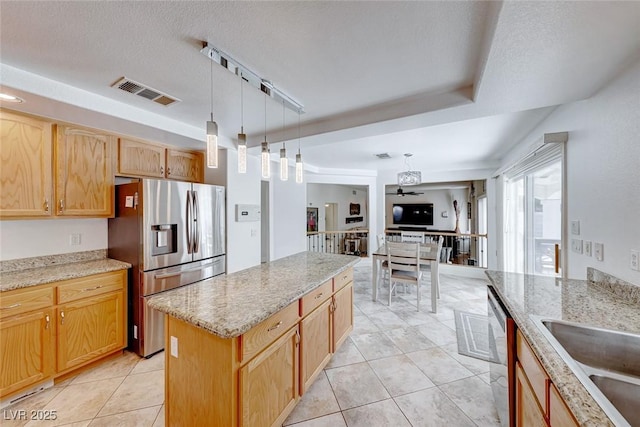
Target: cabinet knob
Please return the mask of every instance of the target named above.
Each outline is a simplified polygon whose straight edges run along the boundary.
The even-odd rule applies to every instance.
[[[44,210],[45,212],[49,212],[49,203],[48,199],[45,199],[44,202]]]
[[[64,317],[65,319],[64,311],[61,311],[60,314],[61,320],[61,324],[64,324]]]
[[[167,169],[167,175],[170,175],[171,173],[171,169],[169,166]]]
[[[160,174],[163,175],[164,175],[164,168],[162,165],[160,168]]]
[[[46,324],[45,325],[45,329],[48,329],[50,324],[50,317],[51,316],[47,315],[45,317]]]
[[[267,331],[270,332],[273,330],[277,329],[281,326],[283,322],[281,321],[278,322],[278,323],[268,328]]]
[[[62,213],[63,212],[65,207],[64,204],[64,200],[62,199],[60,199],[59,204],[59,213]]]

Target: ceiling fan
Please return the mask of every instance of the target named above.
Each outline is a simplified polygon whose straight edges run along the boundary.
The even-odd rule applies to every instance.
[[[403,196],[410,195],[419,195],[424,194],[423,192],[409,191],[405,191],[401,188],[403,187],[399,187],[397,188],[396,192],[388,193],[385,194],[389,195]]]

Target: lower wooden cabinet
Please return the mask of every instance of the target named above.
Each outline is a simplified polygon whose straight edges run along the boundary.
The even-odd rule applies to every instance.
[[[353,281],[348,284],[334,294],[333,301],[333,347],[332,351],[335,352],[340,345],[345,341],[353,329]]]
[[[551,384],[550,387],[549,401],[550,411],[550,425],[554,427],[577,427],[579,425],[566,405],[559,393],[555,385]]]
[[[57,355],[57,369],[60,373],[95,359],[100,356],[124,347],[125,328],[123,311],[124,307],[123,292],[114,292],[107,294],[83,299],[60,306],[57,310],[58,330]]]
[[[299,373],[299,344],[300,338],[298,327],[294,327],[268,347],[240,370],[240,425],[244,427],[265,426],[281,426],[287,416],[296,404],[299,397],[298,389]]]
[[[0,323],[0,396],[6,396],[52,377],[54,371],[53,360],[54,362],[53,345],[55,335],[54,331],[55,325],[53,321],[53,308],[47,308],[4,319]]]
[[[126,269],[58,282],[14,290],[0,293],[0,391],[0,398],[15,394],[39,383],[67,373],[126,347]]]
[[[538,427],[545,426],[546,422],[543,411],[540,407],[535,395],[534,391],[529,382],[519,362],[516,362],[516,426],[523,427]]]
[[[300,395],[304,394],[331,358],[333,345],[332,338],[332,324],[331,320],[333,301],[329,298],[314,311],[303,319],[300,323],[301,344],[300,349],[300,362],[301,366],[300,379]]]

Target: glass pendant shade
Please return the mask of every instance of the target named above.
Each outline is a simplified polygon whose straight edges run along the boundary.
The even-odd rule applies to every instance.
[[[206,127],[207,131],[206,142],[206,148],[207,168],[218,168],[218,127],[212,116],[212,121],[207,121]]]
[[[246,138],[246,134],[242,133],[238,133],[238,173],[246,173],[247,163],[247,151]]]
[[[296,155],[296,183],[302,183],[303,181],[303,165],[300,152]]]
[[[286,150],[287,149],[284,148],[280,149],[280,178],[283,182],[288,180],[288,160],[286,156]]]
[[[261,145],[262,148],[261,161],[262,178],[266,179],[270,178],[270,158],[269,147],[268,142],[264,141]]]

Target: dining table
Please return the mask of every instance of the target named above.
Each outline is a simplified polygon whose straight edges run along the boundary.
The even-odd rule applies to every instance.
[[[420,262],[430,263],[431,285],[431,307],[433,313],[437,313],[437,302],[439,283],[439,268],[438,243],[420,243]],[[387,252],[386,245],[383,244],[372,253],[373,262],[372,275],[372,300],[377,302],[379,286],[379,277],[378,270],[381,266],[382,262],[387,259]]]

